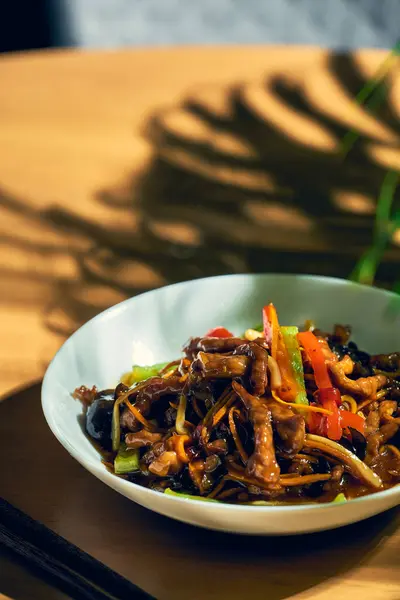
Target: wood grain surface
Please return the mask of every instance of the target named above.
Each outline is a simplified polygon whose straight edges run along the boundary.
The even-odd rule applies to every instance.
[[[337,55],[315,48],[229,47],[95,52],[62,51],[0,56],[0,375],[1,394],[41,377],[54,352],[71,331],[106,307],[133,294],[168,283],[196,277],[232,272],[283,271],[346,276],[370,240],[376,199],[386,168],[399,168],[400,79],[397,65],[390,74],[384,104],[377,115],[356,105],[353,99],[367,78],[375,72],[387,54],[380,51],[362,51],[353,55]],[[400,599],[398,514],[394,511],[358,525],[326,534],[286,539],[233,538],[194,529],[151,514],[105,488],[70,459],[46,429],[39,407],[38,385],[1,404],[0,443],[6,466],[1,472],[1,495],[159,598],[199,598],[293,598],[327,600],[346,592],[356,600]],[[400,255],[396,237],[378,276],[383,285],[394,281]],[[340,141],[351,126],[359,133],[359,142],[344,162],[339,154]],[[0,590],[14,598],[12,586]],[[9,581],[13,569],[5,569]]]
[[[42,375],[46,364],[67,334],[99,311],[125,297],[170,282],[214,274],[249,271],[303,272],[347,276],[370,239],[375,200],[386,167],[399,165],[400,78],[396,66],[389,77],[386,101],[376,118],[353,101],[366,78],[375,73],[387,53],[367,50],[353,55],[336,55],[314,48],[237,47],[231,48],[183,48],[99,53],[66,51],[0,56],[0,316],[2,339],[0,393]],[[339,142],[350,126],[360,133],[360,143],[344,162],[338,155]],[[379,276],[385,283],[394,280],[399,252],[394,245]]]

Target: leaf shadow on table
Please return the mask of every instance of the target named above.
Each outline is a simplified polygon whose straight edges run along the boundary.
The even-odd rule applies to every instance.
[[[116,270],[132,267],[132,282],[135,269],[141,269],[150,282],[169,283],[201,277],[238,272],[275,272],[308,273],[347,277],[360,254],[370,242],[376,201],[387,165],[374,155],[383,149],[399,151],[399,129],[389,95],[377,117],[359,107],[361,123],[358,140],[345,161],[339,151],[341,142],[350,126],[323,96],[310,94],[300,76],[275,74],[263,82],[238,84],[228,88],[199,87],[173,106],[161,109],[148,119],[143,132],[152,145],[153,155],[146,168],[127,182],[124,190],[102,190],[97,197],[104,205],[120,211],[122,216],[132,211],[136,214],[138,228],[128,240],[122,235],[105,249],[102,243],[82,265],[87,275],[98,277],[107,269],[106,260],[115,260]],[[326,70],[339,85],[344,99],[354,94],[365,82],[352,56],[332,54],[327,62]],[[395,276],[393,266],[400,257],[399,250],[393,246],[379,272],[381,281],[390,283]],[[120,287],[128,296],[138,292],[138,284]]]
[[[55,205],[42,211],[33,211],[21,201],[4,194],[2,203],[22,218],[34,221],[60,235],[61,242],[49,246],[8,235],[7,243],[57,257],[69,257],[74,263],[73,276],[48,275],[54,294],[45,311],[48,327],[64,336],[106,307],[122,299],[165,284],[199,277],[240,272],[282,272],[319,274],[346,277],[370,241],[376,200],[389,159],[398,159],[400,145],[398,116],[393,105],[391,86],[376,117],[367,109],[355,107],[354,96],[366,81],[354,55],[330,54],[323,69],[303,73],[269,74],[263,82],[246,82],[225,86],[199,86],[173,105],[155,111],[144,126],[143,134],[152,145],[152,157],[142,172],[135,173],[118,188],[99,190],[94,202],[100,202],[108,214],[101,219],[90,218]],[[379,279],[385,284],[393,282],[400,251],[393,245],[379,272]],[[344,161],[338,148],[353,118],[360,138]],[[328,94],[332,80],[336,87],[333,97]]]
[[[40,405],[40,383],[17,393],[0,403],[0,450],[14,448],[2,472],[2,494],[6,500],[45,524],[158,598],[189,598],[198,599],[240,599],[247,596],[255,599],[283,600],[319,586],[337,586],[348,571],[355,573],[368,563],[357,580],[384,575],[386,584],[394,587],[398,582],[396,554],[389,551],[388,539],[400,525],[400,511],[393,510],[357,524],[331,531],[299,536],[277,537],[261,537],[239,536],[205,530],[171,520],[146,510],[113,491],[82,468],[57,441],[46,424]],[[24,429],[8,427],[9,422],[19,423],[22,419],[30,424],[28,439]],[[23,476],[15,477],[26,457],[29,446],[30,468],[25,470]]]

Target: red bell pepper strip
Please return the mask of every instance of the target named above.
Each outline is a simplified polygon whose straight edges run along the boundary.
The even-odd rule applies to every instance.
[[[350,412],[346,410],[339,410],[339,417],[340,423],[342,428],[345,429],[349,427],[353,428],[360,432],[363,435],[365,435],[365,421],[362,417],[357,414]]]
[[[221,326],[219,326],[209,330],[205,335],[204,337],[208,337],[227,338],[234,337],[233,333],[232,333],[225,328]]]
[[[341,406],[342,403],[340,391],[337,388],[331,387],[327,388],[319,389],[318,398],[319,402],[323,405],[328,401],[334,401],[338,407]]]
[[[325,437],[327,436],[327,429],[325,417],[322,413],[310,412],[307,418],[307,423],[310,434],[311,433]],[[316,406],[316,404],[311,404],[312,406]]]
[[[265,338],[270,347],[271,356],[276,360],[280,370],[282,381],[282,385],[278,392],[280,398],[288,402],[294,402],[299,391],[295,380],[287,350],[279,323],[276,310],[273,304],[263,307],[263,321]]]
[[[320,433],[333,440],[339,440],[342,436],[342,426],[338,407],[342,404],[340,392],[337,388],[332,387],[330,376],[321,347],[316,337],[311,331],[298,333],[298,338],[299,342],[303,347],[311,362],[313,368],[315,380],[318,390],[318,398],[319,402],[325,409],[329,410],[332,414],[323,416],[319,419],[312,419],[309,423],[310,431],[313,431],[313,427],[317,427]]]
[[[336,391],[335,388],[327,388],[320,391],[319,395],[319,399],[323,407],[331,412],[331,415],[325,415],[324,419],[326,431],[326,436],[330,439],[337,441],[342,437],[342,428],[340,422],[340,417],[336,397],[332,392]]]
[[[325,397],[320,404],[322,404],[323,408],[329,410],[331,414],[327,415],[316,413],[309,413],[307,423],[309,432],[338,441],[342,436],[342,428],[340,420],[340,415],[343,411],[339,410],[334,396],[329,397],[326,393]],[[325,390],[321,390],[321,392],[328,392],[332,390],[332,388]]]
[[[311,331],[298,333],[298,337],[299,343],[302,345],[310,360],[313,368],[316,385],[319,389],[332,388],[332,386],[328,370],[322,350],[317,338]]]

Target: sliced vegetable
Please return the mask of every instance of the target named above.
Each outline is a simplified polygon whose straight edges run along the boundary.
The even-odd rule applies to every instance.
[[[208,337],[227,338],[234,337],[234,334],[229,331],[226,328],[219,326],[209,330],[205,335],[204,337]]]
[[[120,426],[120,411],[119,407],[123,400],[123,395],[114,402],[112,420],[112,429],[111,433],[112,441],[112,447],[113,451],[118,451],[120,444],[121,431]]]
[[[325,363],[325,358],[317,338],[311,331],[298,333],[298,340],[300,344],[304,349],[310,360],[313,368],[316,384],[319,389],[328,388],[333,388],[327,367]]]
[[[264,334],[266,341],[270,348],[271,354],[275,360],[276,359],[277,343],[277,331],[279,327],[276,310],[273,304],[269,304],[263,308],[263,326]]]
[[[346,502],[347,500],[346,496],[342,493],[339,493],[332,501],[332,503],[339,503]]]
[[[271,390],[273,391],[279,389],[282,385],[282,380],[280,371],[277,363],[275,359],[270,355],[268,357],[268,370],[269,370]]]
[[[178,434],[182,435],[186,435],[188,432],[187,428],[185,425],[185,419],[187,402],[187,398],[185,394],[181,393],[180,395],[179,404],[176,417],[175,428]]]
[[[195,500],[207,502],[211,502],[218,503],[218,500],[211,498],[199,496],[196,496],[184,493],[178,492],[173,491],[171,488],[166,488],[164,491],[165,494],[171,496],[177,497],[185,499]]]
[[[307,405],[309,404],[305,387],[303,366],[299,343],[297,339],[298,331],[298,327],[281,327],[283,338],[288,354],[291,367],[297,387],[297,393],[295,399],[295,403]]]
[[[124,444],[122,444],[119,450],[117,455],[114,460],[114,470],[116,474],[124,474],[134,472],[139,470],[139,449],[130,449]]]
[[[342,400],[341,395],[339,389],[333,387],[324,388],[319,390],[318,397],[319,402],[323,405],[327,402],[334,402],[337,407],[342,405]]]
[[[273,303],[263,308],[263,316],[264,332],[266,340],[269,345],[272,358],[276,360],[281,374],[282,384],[278,392],[280,397],[284,400],[291,402],[295,401],[298,393],[298,389],[290,361],[288,351],[285,344],[279,323],[276,310]]]
[[[169,362],[159,363],[149,366],[144,366],[134,365],[131,371],[127,373],[121,378],[122,382],[130,387],[134,384],[145,380],[151,377],[157,376],[161,370],[167,366]]]
[[[338,406],[341,402],[341,396],[338,389],[330,387],[319,390],[318,397],[319,402],[325,409],[329,410],[331,414],[325,417],[320,425],[320,429],[319,433],[337,441],[341,439],[342,435],[342,427],[340,423],[340,418]]]
[[[365,420],[359,415],[343,409],[339,411],[338,406],[340,402],[340,391],[336,388],[328,388],[320,390],[318,396],[320,403],[325,409],[329,410],[331,414],[323,417],[314,415],[309,421],[309,429],[311,433],[328,437],[333,440],[339,441],[343,434],[343,429],[352,428],[356,430],[363,435],[365,431]]]
[[[332,412],[332,414],[324,417],[325,422],[326,426],[326,434],[329,439],[337,441],[341,439],[342,435],[342,428],[340,424],[340,419],[338,407],[336,401],[334,394],[331,398],[325,398],[321,403],[323,407]],[[329,390],[323,390],[320,392],[328,392]]]
[[[342,404],[340,392],[337,388],[333,388],[323,352],[317,338],[311,331],[298,333],[298,338],[299,342],[303,347],[311,362],[313,368],[315,381],[318,388],[318,401],[325,409],[329,410],[331,414],[323,417],[315,415],[308,423],[310,432],[318,435],[325,436],[333,440],[339,440],[342,436],[342,429],[338,407]]]
[[[340,424],[343,429],[350,427],[356,430],[363,435],[365,434],[365,419],[357,414],[351,412],[346,410],[339,410],[339,416]]]
[[[327,436],[327,426],[326,421],[323,414],[314,413],[310,413],[308,416],[307,424],[309,432],[313,434],[325,437]]]

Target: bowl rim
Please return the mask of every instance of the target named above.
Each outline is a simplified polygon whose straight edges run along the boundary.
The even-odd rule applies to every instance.
[[[351,503],[351,505],[371,502],[396,496],[400,496],[400,483],[390,488],[341,502],[288,504],[282,505],[258,505],[209,502],[200,499],[171,496],[143,486],[119,477],[113,473],[108,472],[102,463],[82,457],[70,442],[58,428],[51,416],[50,407],[52,403],[52,374],[56,364],[67,347],[72,344],[74,339],[82,334],[81,332],[97,323],[114,317],[125,310],[135,300],[149,294],[156,294],[165,289],[183,287],[193,283],[201,283],[207,281],[228,278],[265,279],[263,278],[289,279],[296,278],[305,281],[312,280],[365,289],[378,295],[383,295],[390,299],[400,299],[398,295],[391,291],[334,277],[304,274],[268,273],[240,273],[211,276],[179,282],[153,289],[126,299],[106,309],[85,323],[67,338],[58,350],[47,367],[43,380],[41,390],[41,403],[46,422],[58,441],[79,463],[105,483],[110,482],[110,487],[115,488],[113,483],[117,478],[119,491],[124,490],[136,489],[142,493],[144,497],[152,497],[156,495],[163,498],[165,502],[179,506],[183,502],[208,510],[219,511],[238,511],[245,514],[247,511],[265,513],[271,511],[275,513],[325,511],[338,509]],[[82,436],[86,434],[81,430]]]

